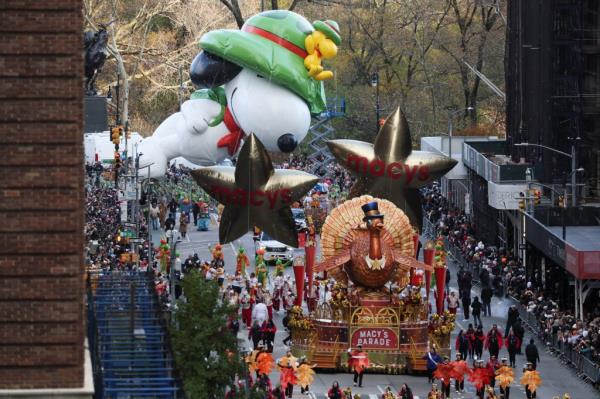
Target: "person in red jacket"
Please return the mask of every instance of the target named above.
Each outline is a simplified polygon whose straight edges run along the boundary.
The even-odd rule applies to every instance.
[[[492,328],[491,328],[486,337],[485,342],[485,347],[489,352],[491,357],[493,356],[497,358],[500,350],[503,346],[503,337],[496,324],[493,324]]]
[[[492,355],[486,365],[487,370],[490,377],[490,381],[489,385],[493,388],[495,387],[495,379],[496,371],[500,366],[500,364],[496,357]]]
[[[481,359],[482,358],[483,348],[486,337],[484,334],[481,326],[478,326],[474,334],[473,346],[474,348],[474,355],[477,359]]]
[[[475,329],[474,329],[472,324],[469,324],[468,328],[465,334],[467,337],[469,341],[469,343],[468,358],[463,356],[463,360],[467,360],[469,358],[473,359],[475,347]]]
[[[461,329],[458,335],[457,336],[455,343],[455,350],[459,353],[460,353],[463,359],[466,359],[471,345],[469,338],[464,330]]]
[[[267,320],[269,321],[264,321],[262,327],[263,340],[267,347],[267,351],[272,354],[273,350],[273,345],[277,329],[272,319]]]

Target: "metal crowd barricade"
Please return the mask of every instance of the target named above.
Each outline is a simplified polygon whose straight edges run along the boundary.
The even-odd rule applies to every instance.
[[[90,275],[89,315],[94,324],[94,334],[90,334],[90,344],[95,347],[95,364],[101,372],[96,378],[96,384],[100,386],[95,396],[96,399],[109,399],[147,397],[170,399],[177,398],[180,392],[179,385],[173,374],[173,361],[167,341],[167,331],[162,322],[162,313],[155,293],[153,281],[144,273],[124,271],[105,271]]]

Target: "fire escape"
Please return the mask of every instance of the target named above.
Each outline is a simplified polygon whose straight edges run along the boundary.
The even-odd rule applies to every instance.
[[[583,56],[581,49],[582,19],[582,2],[577,0],[556,0],[553,19],[553,30],[552,45],[550,51],[554,52],[552,70],[552,122],[554,142],[550,144],[552,147],[561,149],[570,153],[570,139],[581,137],[582,119]],[[565,170],[569,170],[568,159],[557,159],[555,165],[554,175],[561,179]]]
[[[313,163],[310,173],[322,176],[325,172],[325,167],[334,159],[327,148],[326,141],[332,137],[334,130],[331,124],[332,119],[344,115],[346,106],[344,98],[334,97],[328,101],[327,111],[316,117],[316,122],[310,127],[309,132],[310,138],[309,145],[313,151],[308,157]]]

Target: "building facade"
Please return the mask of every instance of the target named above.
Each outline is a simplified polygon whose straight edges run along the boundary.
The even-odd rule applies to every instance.
[[[526,267],[527,279],[559,299],[561,306],[574,310],[575,316],[581,316],[587,307],[596,305],[600,283],[600,187],[599,183],[600,121],[600,2],[591,0],[516,0],[508,2],[506,77],[507,111],[507,140],[497,142],[468,142],[463,144],[463,163],[469,171],[469,187],[473,205],[472,220],[479,236],[486,243],[513,249]],[[576,203],[572,199],[572,175],[576,177]],[[535,204],[535,191],[542,193],[539,204]]]
[[[578,197],[587,201],[597,202],[600,197],[600,3],[594,0],[547,0],[541,1],[515,0],[508,2],[508,14],[506,76],[508,150],[514,162],[524,159],[530,162],[543,164],[543,173],[537,178],[546,184],[561,183],[571,171],[571,162],[569,158],[558,153],[539,148],[512,146],[524,142],[544,145],[571,154],[573,139],[576,139],[577,167],[583,167],[586,171],[578,176]],[[568,186],[570,179],[566,178]]]
[[[27,1],[19,0],[3,0],[0,5],[0,124],[0,277],[3,283],[0,288],[0,397],[91,397],[93,390],[91,386],[89,358],[86,366],[84,307],[84,235],[83,101],[82,4],[80,0]]]

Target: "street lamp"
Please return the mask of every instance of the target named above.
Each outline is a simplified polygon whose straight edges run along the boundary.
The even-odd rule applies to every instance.
[[[376,88],[376,134],[378,133],[380,126],[380,108],[379,87],[379,76],[378,71],[372,73],[371,78],[370,84],[371,86]]]
[[[453,117],[459,113],[463,112],[464,111],[471,111],[475,109],[472,107],[467,107],[467,108],[455,110],[448,110],[448,132],[447,134],[449,138],[449,156],[451,159],[452,155],[452,145],[453,125]]]
[[[572,199],[571,203],[574,208],[577,204],[576,197],[576,186],[577,182],[576,173],[584,170],[582,168],[578,169],[576,168],[577,160],[576,148],[577,142],[582,138],[577,137],[571,140],[571,154],[564,152],[554,148],[539,144],[531,143],[515,143],[514,146],[521,147],[536,147],[545,149],[562,155],[571,159],[571,172],[569,176],[571,179],[572,190],[571,188],[572,195]]]

